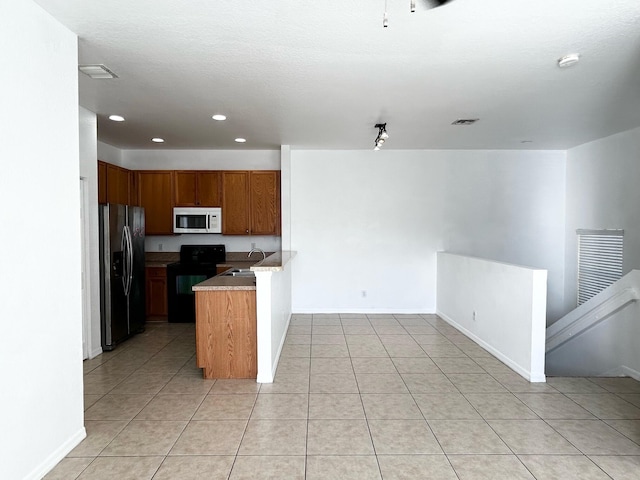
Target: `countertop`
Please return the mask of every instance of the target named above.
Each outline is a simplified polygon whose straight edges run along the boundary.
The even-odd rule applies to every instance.
[[[145,267],[166,267],[168,264],[177,262],[180,260],[180,256],[179,252],[145,252]]]
[[[237,277],[231,276],[215,276],[204,281],[192,287],[193,292],[202,291],[231,290],[256,290],[256,281],[255,277],[246,277],[241,276]]]
[[[256,281],[255,277],[238,277],[217,275],[219,276],[210,278],[192,287],[192,291],[229,290],[256,290]],[[270,255],[265,259],[250,266],[239,267],[239,263],[244,263],[234,261],[229,268],[249,268],[255,272],[264,272],[269,271],[273,272],[282,271],[285,265],[294,257],[296,252],[286,251],[282,252],[277,252]]]

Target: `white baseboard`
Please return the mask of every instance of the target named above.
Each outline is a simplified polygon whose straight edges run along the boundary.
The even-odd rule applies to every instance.
[[[621,366],[614,368],[596,376],[607,377],[630,377],[640,382],[640,372],[627,366],[621,365]]]
[[[284,334],[281,339],[275,358],[272,367],[272,379],[275,378],[281,352],[285,343],[286,338],[292,315],[290,312],[284,331]]]
[[[416,311],[415,309],[336,309],[326,308],[322,309],[312,308],[294,308],[295,314],[370,314],[434,314],[437,312],[428,309]]]
[[[100,347],[98,347],[89,352],[89,359],[92,359],[103,353],[103,349]]]
[[[546,382],[546,376],[543,374],[533,374],[528,370],[517,363],[487,343],[459,324],[442,312],[437,311],[437,315],[458,330],[471,339],[494,356],[504,363],[510,368],[530,382],[535,383],[542,383]]]
[[[77,446],[86,436],[86,431],[84,426],[79,430],[53,452],[41,463],[28,474],[23,480],[40,480],[49,472]]]

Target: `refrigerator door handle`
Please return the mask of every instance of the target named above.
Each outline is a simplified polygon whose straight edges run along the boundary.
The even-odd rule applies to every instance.
[[[127,294],[128,280],[127,257],[127,249],[128,245],[126,237],[126,227],[123,227],[121,243],[120,247],[122,252],[121,269],[121,279],[125,295]]]
[[[123,230],[123,241],[125,245],[125,248],[123,248],[124,258],[124,274],[123,272],[125,291],[125,296],[130,294],[132,279],[132,268],[133,258],[131,235],[129,226],[125,226]]]
[[[131,232],[131,228],[127,225],[128,246],[129,262],[129,275],[127,295],[129,295],[131,292],[133,281],[133,266],[134,268],[133,261],[133,244]]]

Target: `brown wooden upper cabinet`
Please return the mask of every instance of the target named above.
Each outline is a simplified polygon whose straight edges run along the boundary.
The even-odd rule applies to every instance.
[[[222,233],[229,235],[278,235],[280,231],[280,198],[279,191],[280,171],[223,171],[222,176]]]
[[[138,189],[139,205],[145,208],[145,229],[147,235],[169,235],[173,234],[173,224],[172,220],[173,214],[173,171],[136,171],[138,178]]]
[[[175,206],[190,206],[221,207],[221,176],[219,171],[176,171],[174,179],[175,183]]]
[[[98,161],[98,203],[129,204],[133,201],[132,197],[133,193],[131,179],[134,173],[122,167]]]
[[[103,204],[107,203],[107,177],[106,170],[107,164],[101,161],[98,161],[98,203]]]
[[[106,170],[107,203],[118,204],[129,204],[130,171],[126,169],[113,165],[107,163]]]

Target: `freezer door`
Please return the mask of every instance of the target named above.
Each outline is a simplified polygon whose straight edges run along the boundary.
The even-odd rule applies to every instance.
[[[145,226],[144,207],[130,207],[128,209],[128,224],[130,229],[133,258],[131,274],[131,279],[129,299],[129,311],[130,329],[132,333],[144,331],[145,317],[146,313],[145,292],[145,250],[144,246],[145,236]]]
[[[129,335],[128,323],[127,300],[124,286],[126,280],[125,276],[126,262],[123,250],[123,231],[126,224],[126,207],[122,205],[115,205],[111,204],[100,206],[100,229],[101,311],[102,345],[104,350],[111,350],[119,342]]]

